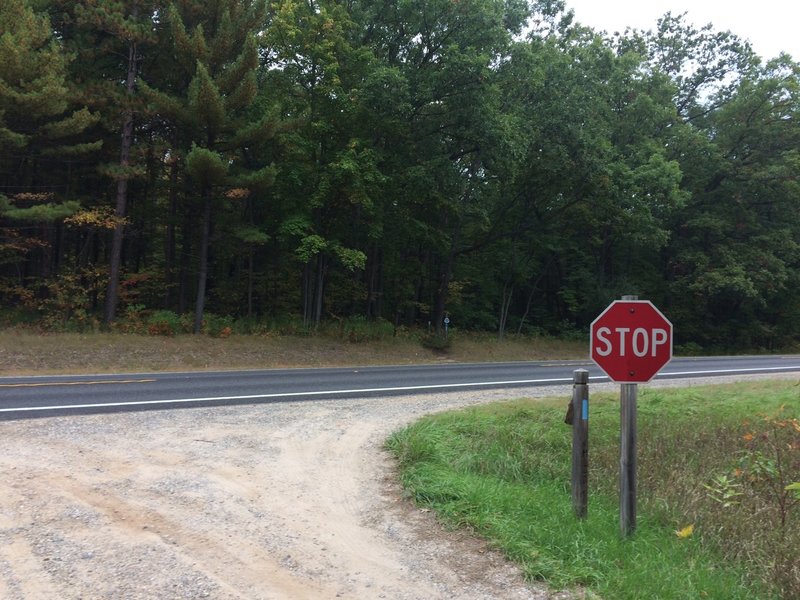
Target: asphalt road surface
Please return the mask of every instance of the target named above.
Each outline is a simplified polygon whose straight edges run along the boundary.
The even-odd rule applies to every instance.
[[[589,369],[591,383],[609,381],[599,368],[589,361],[552,361],[547,362],[529,362],[367,367],[359,368],[258,370],[215,372],[147,373],[103,375],[17,377],[0,377],[0,421],[71,414],[246,404],[361,397],[379,399],[401,394],[418,394],[454,391],[571,384],[575,368]],[[706,377],[746,374],[800,372],[800,355],[769,356],[674,358],[654,379]]]

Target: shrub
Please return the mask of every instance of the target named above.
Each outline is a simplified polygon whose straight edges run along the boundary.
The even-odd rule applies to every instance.
[[[160,310],[153,313],[146,319],[147,331],[150,335],[173,336],[180,332],[184,331],[183,325],[180,316],[173,312],[168,310]]]
[[[242,317],[235,320],[232,330],[232,333],[242,335],[269,335],[271,332],[270,324],[266,321],[257,317]]]
[[[233,331],[234,321],[231,316],[222,316],[211,313],[205,313],[203,321],[202,332],[213,337],[229,337]]]
[[[452,332],[446,337],[435,333],[430,333],[423,335],[420,341],[422,346],[435,352],[446,353],[451,348],[453,335]]]
[[[698,344],[694,342],[689,342],[675,346],[674,351],[674,355],[687,356],[702,356],[704,353],[704,349]]]
[[[102,300],[103,291],[106,281],[106,276],[103,270],[86,268],[74,273],[65,273],[52,280],[47,281],[43,290],[43,298],[38,304],[38,309],[41,315],[41,325],[46,329],[58,331],[76,331],[80,332],[90,329],[97,329],[99,324],[96,319],[91,317],[92,311]]]
[[[353,343],[383,340],[393,335],[393,329],[392,325],[383,319],[369,320],[365,317],[361,316],[346,318],[342,323],[342,333],[343,337]]]

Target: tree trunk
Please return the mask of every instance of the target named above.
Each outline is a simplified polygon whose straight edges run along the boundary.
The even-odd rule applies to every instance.
[[[248,253],[248,264],[247,271],[248,269],[247,302],[247,316],[250,320],[253,316],[254,276],[254,248],[251,246]]]
[[[521,334],[522,329],[529,313],[532,303],[534,295],[536,291],[536,286],[533,286],[528,296],[525,310],[520,320],[517,330],[517,334]]]
[[[321,322],[324,284],[327,264],[324,254],[320,253],[318,257],[315,297],[314,318],[314,323],[316,329]]]
[[[498,334],[498,339],[503,341],[507,323],[508,315],[513,296],[514,286],[513,284],[506,283],[504,286],[502,295]]]
[[[192,203],[188,203],[184,210],[181,241],[181,250],[178,280],[178,313],[183,314],[188,312],[190,288],[190,269],[192,258],[192,242],[195,238],[194,232],[195,212],[194,208],[190,204]]]
[[[381,315],[379,281],[379,271],[381,258],[381,254],[377,243],[373,242],[368,262],[367,273],[367,294],[366,315],[367,319],[372,319]]]
[[[546,275],[552,261],[552,255],[545,264],[542,271],[533,284],[527,299],[525,310],[520,320],[517,330],[517,335],[521,334],[525,321],[526,320],[533,302],[533,298],[539,284]]]
[[[312,313],[313,283],[311,263],[308,260],[304,266],[303,273],[302,289],[303,297],[303,323],[304,327],[308,327],[311,323]]]
[[[194,334],[199,334],[202,328],[206,291],[208,267],[208,259],[210,240],[211,217],[212,205],[212,193],[209,185],[203,186],[202,196],[204,201],[201,242],[199,256],[198,281],[196,302],[195,306],[194,329]]]
[[[118,300],[119,276],[124,235],[124,219],[126,214],[128,190],[128,174],[126,170],[129,166],[130,153],[133,142],[134,116],[130,105],[124,112],[121,138],[120,159],[120,166],[122,171],[117,182],[115,213],[116,222],[113,234],[111,251],[109,263],[109,279],[107,288],[104,315],[104,321],[106,325],[110,325],[115,317]],[[137,48],[135,42],[130,41],[128,47],[128,69],[126,83],[126,93],[129,100],[133,95],[136,78],[137,62]],[[137,16],[135,7],[133,17]]]
[[[175,266],[176,248],[176,235],[175,237],[178,197],[177,183],[178,181],[178,161],[174,160],[170,168],[169,206],[168,213],[168,219],[165,231],[164,249],[165,261],[164,273],[165,279],[164,302],[164,308],[169,310],[174,307]]]
[[[449,286],[452,279],[457,253],[456,250],[458,242],[459,236],[457,231],[451,244],[450,250],[444,265],[441,270],[439,280],[439,285],[436,291],[433,318],[435,322],[435,329],[437,336],[443,335],[443,321],[445,314],[445,309],[449,291]]]

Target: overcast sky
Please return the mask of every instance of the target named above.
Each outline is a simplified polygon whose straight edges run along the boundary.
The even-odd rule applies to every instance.
[[[796,61],[800,61],[800,0],[761,0],[757,2],[738,0],[566,0],[567,6],[575,11],[577,21],[596,29],[610,32],[623,31],[628,26],[640,29],[654,29],[658,18],[668,11],[677,14],[688,11],[687,20],[698,27],[711,22],[718,31],[728,30],[750,41],[755,51],[764,59],[774,58],[782,51],[788,52]]]

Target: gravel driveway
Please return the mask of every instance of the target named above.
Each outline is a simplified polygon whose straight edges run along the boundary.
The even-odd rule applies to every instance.
[[[340,400],[51,418],[0,423],[0,599],[274,599],[377,598],[400,599],[540,599],[570,596],[550,594],[544,587],[524,583],[515,567],[468,535],[444,531],[431,515],[403,500],[382,442],[393,430],[427,413],[512,397],[561,396],[568,402],[570,386],[373,399]]]

